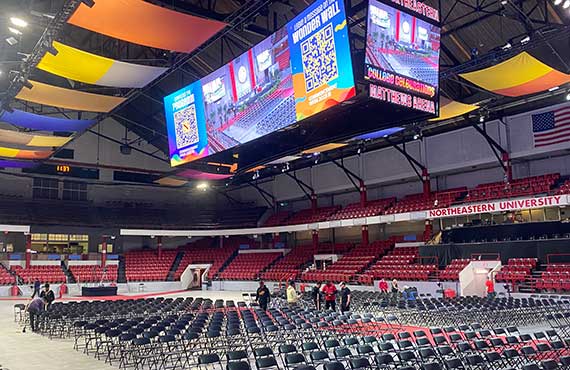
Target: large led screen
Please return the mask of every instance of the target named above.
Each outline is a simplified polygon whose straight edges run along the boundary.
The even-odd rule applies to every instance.
[[[355,90],[345,12],[342,0],[322,0],[314,3],[284,27],[229,63],[189,86],[164,98],[172,167],[225,150],[261,137],[318,113],[354,96]],[[184,105],[191,100],[193,105]],[[180,113],[189,111],[197,114]]]
[[[365,78],[378,84],[371,86],[370,93],[373,97],[400,105],[434,114],[436,114],[439,78],[440,28],[417,17],[411,12],[405,12],[375,0],[369,0],[367,27],[366,55],[365,60],[366,65]]]

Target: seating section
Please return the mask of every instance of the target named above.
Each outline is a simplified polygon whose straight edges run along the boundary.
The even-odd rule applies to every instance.
[[[261,252],[263,253],[241,253],[229,263],[229,265],[218,274],[219,278],[225,280],[254,280],[258,278],[261,272],[262,272],[273,262],[283,254],[279,252],[271,252],[267,253]]]
[[[372,279],[394,279],[416,281],[427,281],[431,275],[437,271],[437,266],[434,264],[422,264],[418,263],[419,259],[419,251],[418,247],[398,247],[393,250],[383,257],[368,269],[364,274],[371,276]]]
[[[446,281],[459,281],[459,273],[470,263],[471,259],[453,259],[450,264],[447,265],[439,274],[439,280]]]
[[[45,266],[32,266],[28,268],[24,268],[20,266],[11,266],[11,270],[15,271],[18,276],[22,279],[24,283],[33,283],[36,279],[43,283],[62,283],[66,282],[66,277],[60,265],[51,265]]]
[[[175,250],[168,250],[162,251],[162,256],[159,258],[156,250],[149,251],[142,250],[140,251],[130,251],[125,254],[125,270],[127,281],[166,281],[170,268],[178,251]]]
[[[321,282],[332,281],[337,283],[343,281],[347,282],[355,279],[357,274],[361,272],[366,268],[380,256],[386,253],[394,244],[394,240],[386,240],[384,241],[376,241],[368,245],[358,245],[353,248],[342,256],[323,271],[307,271],[302,274],[302,280],[307,281],[317,281]]]
[[[469,191],[465,200],[470,202],[485,201],[504,198],[527,196],[544,193],[548,193],[560,176],[559,174],[547,174],[549,175],[537,176],[513,180],[510,183],[500,182],[481,184]]]
[[[401,213],[448,207],[457,202],[460,197],[467,191],[467,187],[462,187],[439,192],[433,192],[428,196],[422,193],[414,194],[405,196],[404,198],[395,203],[396,204],[385,212],[389,214]]]
[[[566,180],[555,192],[555,194],[559,195],[562,194],[570,194],[570,180]]]
[[[297,279],[301,272],[301,267],[312,261],[315,253],[312,245],[301,245],[294,248],[287,254],[264,272],[261,275],[261,279],[277,281],[285,281],[295,279]]]
[[[273,214],[264,222],[264,226],[267,227],[276,226],[285,224],[285,223],[287,219],[291,214],[290,212],[286,211],[282,211]]]
[[[200,241],[179,248],[184,251],[184,255],[178,266],[174,276],[174,280],[180,280],[181,275],[190,264],[211,264],[208,274],[210,280],[214,278],[219,272],[223,266],[236,252],[239,246],[234,244],[226,246],[211,246],[212,241],[208,239],[201,239]]]
[[[396,200],[396,198],[388,198],[386,199],[380,199],[367,202],[365,206],[361,206],[360,202],[351,204],[348,205],[329,217],[329,220],[336,220],[367,217],[383,214],[385,210],[393,204]]]
[[[77,283],[97,283],[102,281],[107,282],[116,282],[117,280],[118,265],[108,265],[104,268],[99,265],[70,265],[69,268]]]
[[[298,212],[293,215],[287,222],[287,224],[303,224],[308,223],[321,222],[326,220],[339,210],[340,210],[340,206],[336,206],[332,207],[322,207],[315,210],[310,209],[305,209]]]
[[[16,278],[7,270],[2,266],[0,266],[0,285],[11,285],[15,283],[16,282]]]
[[[536,267],[538,259],[534,258],[512,258],[508,260],[507,265],[503,266],[500,271],[496,274],[495,280],[499,282],[516,283],[524,282],[531,277],[531,271]]]
[[[540,278],[536,279],[535,284],[535,288],[540,291],[547,291],[566,292],[570,291],[570,264],[561,263],[563,264],[556,263],[546,265],[546,271],[541,273]]]

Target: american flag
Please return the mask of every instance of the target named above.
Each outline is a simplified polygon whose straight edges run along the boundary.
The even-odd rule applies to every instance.
[[[532,126],[534,141],[534,147],[541,147],[558,144],[570,141],[570,106],[566,106],[552,111],[532,115]]]

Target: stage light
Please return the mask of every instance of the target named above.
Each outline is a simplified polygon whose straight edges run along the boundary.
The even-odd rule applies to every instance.
[[[551,92],[558,90],[560,88],[559,86],[555,86],[550,88],[549,87],[548,91]]]
[[[485,118],[482,114],[479,118],[479,122],[481,123],[485,122]]]
[[[207,190],[209,186],[208,183],[204,182],[200,182],[202,183],[198,183],[196,186],[197,189],[205,191]]]
[[[554,5],[560,5],[561,4],[563,0],[555,0],[554,3]]]
[[[566,96],[566,100],[569,101],[570,101],[570,92],[568,92]]]
[[[570,6],[570,0],[566,0],[563,5],[563,7],[562,5],[563,9],[568,9]]]
[[[530,40],[530,36],[526,36],[525,38],[521,39],[521,41],[519,41],[523,44],[525,44],[529,42]]]
[[[501,48],[504,50],[510,49],[512,46],[513,45],[509,42],[508,42]],[[570,0],[567,0],[569,1],[570,1]]]
[[[20,18],[15,17],[11,17],[10,20],[12,24],[18,27],[27,27],[28,23],[28,22]]]
[[[47,45],[47,52],[48,52],[54,56],[57,56],[58,52],[58,50],[52,45]]]
[[[13,37],[9,37],[4,40],[10,45],[13,46],[17,44],[18,42],[19,41],[15,38]]]
[[[32,89],[33,87],[33,85],[26,79],[21,78],[21,83],[22,81],[23,86],[29,89]]]
[[[506,4],[507,6],[508,1],[506,0],[502,0],[501,3],[501,5],[505,6]]]
[[[8,27],[8,30],[12,33],[16,35],[22,35],[22,32],[19,30],[13,27]]]
[[[413,139],[414,140],[418,140],[420,138],[420,134],[414,134]]]

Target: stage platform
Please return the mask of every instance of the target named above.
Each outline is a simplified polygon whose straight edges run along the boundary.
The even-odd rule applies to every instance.
[[[81,290],[81,295],[85,297],[102,296],[116,296],[117,294],[117,287],[115,286],[103,286],[99,287],[82,287]]]

